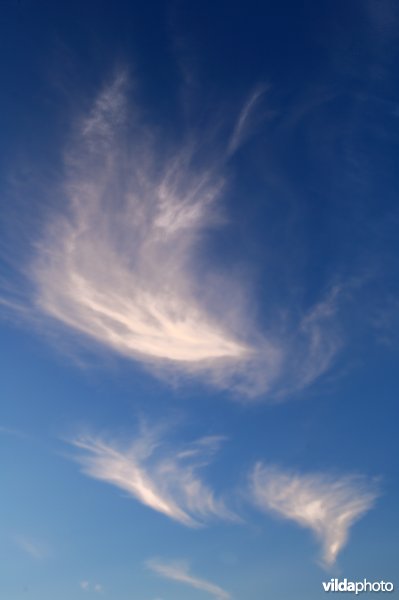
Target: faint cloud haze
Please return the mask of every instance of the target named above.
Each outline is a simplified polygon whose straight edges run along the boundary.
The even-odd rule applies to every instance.
[[[123,490],[143,504],[189,527],[199,527],[211,519],[237,520],[236,515],[225,506],[223,500],[216,498],[215,494],[202,479],[199,473],[200,469],[205,467],[221,441],[218,437],[203,438],[179,450],[171,450],[155,431],[144,430],[129,447],[122,448],[117,444],[93,437],[85,437],[74,440],[73,445],[85,452],[77,459],[83,467],[84,473],[96,479],[104,481]]]
[[[104,590],[102,585],[98,583],[93,584],[86,580],[84,580],[79,583],[81,589],[88,592],[90,591],[101,594],[105,591]]]
[[[39,560],[46,558],[49,554],[49,549],[47,545],[35,539],[33,539],[24,535],[15,535],[14,540],[15,544],[22,550],[33,558]]]
[[[322,558],[326,567],[334,564],[339,553],[348,540],[350,526],[373,506],[378,493],[374,485],[359,477],[332,477],[322,474],[313,474],[305,475],[285,471],[258,463],[255,467],[251,477],[252,497],[257,506],[263,510],[295,522],[303,527],[311,529],[320,541],[323,549]]]
[[[337,317],[340,295],[342,291],[340,286],[336,285],[332,287],[318,303],[312,307],[302,318],[299,323],[297,340],[292,345],[288,352],[293,370],[293,375],[286,388],[281,383],[281,392],[303,389],[328,370],[343,344],[342,334],[337,323]]]
[[[230,594],[217,585],[206,580],[197,577],[190,573],[188,566],[185,562],[179,561],[168,562],[153,559],[147,562],[147,565],[152,571],[161,576],[168,579],[185,584],[199,590],[206,592],[218,600],[228,600],[231,598]]]

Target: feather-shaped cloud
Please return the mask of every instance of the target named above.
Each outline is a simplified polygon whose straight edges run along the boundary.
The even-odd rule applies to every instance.
[[[252,318],[251,302],[245,295],[242,282],[205,270],[201,255],[201,237],[205,229],[220,222],[219,200],[225,185],[225,165],[229,153],[216,158],[205,157],[200,141],[193,136],[185,143],[168,144],[165,149],[152,129],[127,101],[128,76],[120,71],[98,96],[89,115],[79,121],[65,157],[65,175],[59,187],[60,201],[36,243],[36,252],[29,270],[35,292],[35,305],[39,312],[105,347],[141,363],[161,375],[173,372],[200,375],[209,383],[249,397],[267,393],[280,397],[309,385],[329,368],[340,346],[340,337],[336,326],[337,294],[331,292],[302,316],[296,307],[282,307],[282,312],[300,314],[289,332],[285,326],[272,325],[273,334],[261,331]],[[234,129],[231,144],[235,147],[243,135],[250,112],[262,93],[258,87],[247,103]]]
[[[201,304],[195,273],[194,255],[201,229],[218,219],[216,203],[224,184],[223,177],[214,165],[194,169],[192,145],[187,145],[161,161],[146,132],[136,122],[127,135],[126,75],[121,73],[98,97],[90,114],[80,124],[66,157],[66,178],[62,187],[68,206],[51,220],[38,246],[38,253],[32,268],[32,275],[37,291],[36,304],[43,312],[121,354],[148,364],[175,366],[185,371],[205,370],[214,373],[213,380],[222,385],[227,371],[229,380],[241,364],[251,362],[255,349],[245,339],[245,318],[233,305],[235,299],[224,295],[225,308],[216,317],[205,303],[207,292],[203,291]],[[280,352],[272,343],[264,341],[262,345],[262,359],[269,381],[278,370]],[[226,314],[235,312],[234,322],[230,328]]]
[[[311,529],[320,541],[323,549],[323,560],[326,565],[332,565],[348,539],[350,526],[372,507],[378,494],[375,487],[360,477],[331,477],[321,474],[310,474],[306,475],[284,471],[273,467],[267,467],[258,462],[251,476],[252,497],[256,504],[263,510],[295,522],[303,527]]]
[[[143,504],[189,527],[197,527],[212,519],[236,520],[234,513],[227,508],[223,500],[217,498],[212,490],[201,478],[200,471],[208,462],[211,454],[217,449],[221,438],[215,437],[203,438],[179,450],[172,450],[162,443],[158,435],[153,431],[144,430],[128,447],[123,448],[116,444],[94,437],[84,437],[73,440],[73,445],[84,452],[77,458],[83,468],[85,474],[108,483],[127,492],[134,498]]]

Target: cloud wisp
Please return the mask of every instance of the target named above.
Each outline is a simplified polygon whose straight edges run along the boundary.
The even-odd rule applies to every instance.
[[[341,286],[335,285],[326,293],[325,297],[307,311],[301,319],[298,325],[298,332],[296,338],[287,348],[287,361],[291,366],[292,370],[291,377],[287,377],[287,384],[281,383],[276,395],[283,395],[290,391],[304,389],[329,369],[342,346],[343,342],[340,330],[337,324],[337,315],[339,304],[339,298],[342,291]]]
[[[199,471],[206,466],[222,439],[215,437],[203,438],[179,450],[173,450],[160,440],[160,436],[154,431],[145,430],[127,447],[123,448],[116,444],[93,437],[83,437],[72,441],[73,445],[84,452],[76,458],[82,466],[84,473],[93,478],[104,481],[124,491],[143,504],[188,527],[198,527],[213,519],[237,520],[236,515],[227,508],[223,500],[216,497],[211,488],[202,480]]]
[[[228,600],[232,597],[229,593],[217,585],[194,575],[190,572],[188,565],[184,562],[178,561],[169,562],[158,560],[151,560],[147,562],[147,566],[154,572],[162,577],[181,583],[185,584],[193,588],[204,591],[218,600]]]
[[[36,252],[28,269],[33,286],[35,311],[82,335],[76,339],[87,340],[140,363],[162,377],[178,374],[200,377],[209,384],[248,397],[263,395],[280,397],[309,385],[330,367],[340,346],[335,326],[337,310],[322,314],[320,307],[337,302],[323,299],[306,314],[292,320],[291,331],[274,324],[272,332],[261,332],[253,320],[254,309],[241,281],[213,271],[201,251],[205,230],[221,224],[221,198],[226,188],[226,162],[249,131],[252,111],[265,89],[258,87],[249,98],[233,131],[227,153],[211,156],[192,132],[181,142],[165,142],[128,100],[129,77],[121,70],[98,96],[89,114],[78,121],[65,156],[65,173],[58,189],[59,200],[35,244]],[[283,314],[298,314],[298,307],[281,307]]]
[[[251,488],[253,500],[258,507],[265,511],[295,522],[300,526],[311,529],[320,541],[322,548],[322,555],[323,563],[327,566],[333,565],[338,555],[348,540],[350,527],[373,506],[378,493],[374,485],[359,477],[331,477],[320,474],[314,474],[304,475],[285,471],[258,463],[253,470],[251,477]]]
[[[37,560],[41,560],[49,556],[50,552],[48,546],[43,543],[33,539],[24,535],[15,535],[14,540],[15,544],[22,550],[31,557]]]
[[[92,584],[88,581],[86,580],[82,580],[79,585],[82,590],[87,591],[92,591],[100,594],[104,591],[102,585],[98,583]]]
[[[266,90],[266,86],[257,86],[255,90],[250,94],[241,111],[230,138],[227,151],[229,155],[233,154],[247,139],[250,135],[252,127],[251,118],[256,106]]]

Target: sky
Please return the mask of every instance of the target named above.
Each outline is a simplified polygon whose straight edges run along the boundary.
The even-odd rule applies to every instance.
[[[116,600],[315,600],[324,597],[322,582],[338,579],[398,582],[397,574],[399,504],[397,376],[399,328],[398,148],[399,138],[399,9],[395,0],[244,1],[57,2],[7,1],[0,6],[0,284],[1,404],[0,597],[9,600],[61,600],[101,598]]]

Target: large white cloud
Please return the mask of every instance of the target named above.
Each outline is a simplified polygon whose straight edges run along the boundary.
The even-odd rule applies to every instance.
[[[127,118],[126,75],[120,72],[98,97],[88,117],[80,123],[66,156],[66,177],[61,189],[68,205],[50,220],[45,234],[37,245],[39,252],[31,270],[37,293],[36,304],[45,313],[124,355],[146,363],[166,364],[190,371],[204,369],[215,373],[214,380],[221,384],[224,372],[232,373],[240,364],[252,361],[255,350],[245,339],[245,317],[234,304],[231,284],[227,284],[222,307],[213,313],[206,300],[210,295],[195,278],[195,255],[201,229],[218,220],[217,200],[224,183],[220,169],[211,164],[194,168],[193,144],[187,144],[163,158],[149,132],[131,118]],[[271,380],[278,370],[280,352],[273,344],[263,341],[262,349],[266,378]],[[223,288],[223,279],[217,282]]]
[[[326,565],[332,565],[348,540],[349,530],[353,523],[372,507],[378,494],[374,485],[359,477],[332,477],[321,474],[304,474],[289,472],[272,467],[267,467],[258,462],[251,476],[252,497],[256,504],[263,510],[295,522],[303,527],[311,529],[320,541],[323,549],[323,560]]]
[[[200,134],[190,133],[183,142],[164,140],[128,100],[128,76],[120,71],[98,96],[89,114],[78,120],[65,157],[65,173],[58,188],[54,211],[35,243],[35,252],[29,271],[35,290],[35,305],[39,312],[102,346],[141,363],[164,377],[172,372],[201,375],[208,383],[248,396],[267,394],[281,397],[309,385],[329,368],[341,344],[336,324],[338,301],[337,285],[307,311],[282,304],[280,313],[291,316],[282,324],[272,322],[269,333],[260,331],[254,316],[256,312],[242,282],[212,269],[204,260],[204,230],[221,222],[220,198],[225,188],[226,162],[245,136],[251,111],[262,95],[262,88],[257,88],[244,105],[225,151],[208,156],[201,146]]]

